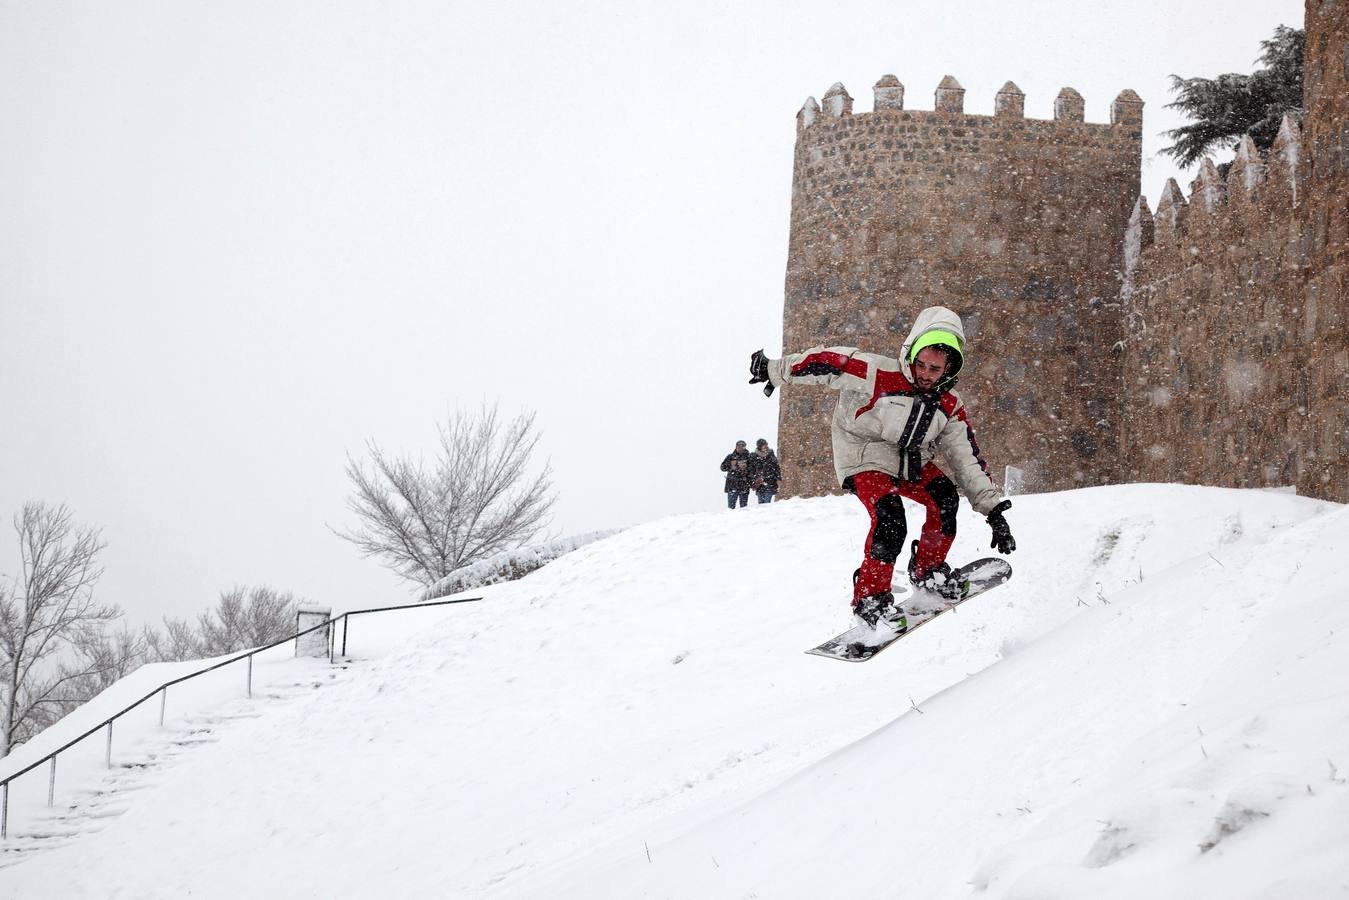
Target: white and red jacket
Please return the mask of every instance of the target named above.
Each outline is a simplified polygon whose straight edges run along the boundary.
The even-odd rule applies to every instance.
[[[846,347],[820,347],[768,361],[771,384],[823,384],[841,392],[832,420],[833,461],[840,482],[863,471],[880,471],[902,480],[919,480],[923,466],[932,461],[955,482],[977,512],[985,516],[1004,499],[989,477],[964,406],[954,390],[922,391],[915,386],[908,361],[909,349],[921,334],[934,329],[952,332],[966,345],[961,319],[953,311],[940,306],[923,309],[904,343],[899,360]],[[948,372],[947,383],[953,380],[963,362],[963,355],[954,355],[956,371]]]

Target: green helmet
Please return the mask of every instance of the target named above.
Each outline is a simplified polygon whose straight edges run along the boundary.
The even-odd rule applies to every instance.
[[[910,349],[908,361],[911,365],[921,350],[927,347],[935,345],[942,345],[951,348],[958,354],[963,355],[963,350],[960,339],[955,333],[940,329],[932,329],[925,332],[916,339]]]

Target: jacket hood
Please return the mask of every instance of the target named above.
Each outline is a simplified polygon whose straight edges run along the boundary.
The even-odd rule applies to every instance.
[[[968,348],[961,318],[953,311],[941,305],[924,308],[919,314],[901,349],[900,360],[901,368],[906,378],[913,380],[910,358],[911,349],[921,336],[933,331],[944,331],[955,335],[961,345],[951,357],[952,367],[945,377],[934,388],[938,391],[945,391],[953,388],[968,357]]]

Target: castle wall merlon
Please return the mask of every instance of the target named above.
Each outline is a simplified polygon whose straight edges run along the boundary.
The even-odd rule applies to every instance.
[[[1132,272],[1137,266],[1143,252],[1155,242],[1155,223],[1145,197],[1140,194],[1136,201],[1126,229],[1124,241],[1124,258],[1126,275]]]
[[[1141,126],[1142,122],[1144,103],[1137,93],[1131,89],[1125,89],[1112,101],[1110,123],[1114,125]]]
[[[1280,129],[1270,150],[1269,163],[1271,173],[1278,172],[1294,190],[1294,201],[1296,203],[1299,166],[1301,157],[1301,130],[1297,121],[1290,114],[1285,114],[1281,123]]]
[[[809,127],[813,124],[820,114],[820,107],[815,98],[812,96],[807,98],[798,112],[797,117],[798,131]]]
[[[1084,122],[1085,102],[1081,94],[1071,87],[1064,87],[1057,96],[1054,103],[1054,120],[1063,121]]]
[[[1174,240],[1181,229],[1187,204],[1179,186],[1174,178],[1169,178],[1163,189],[1154,218],[1155,224],[1155,242],[1160,244]]]
[[[995,96],[994,113],[995,117],[1024,118],[1024,109],[1025,95],[1014,82],[1008,80]]]
[[[1204,211],[1211,214],[1217,211],[1225,197],[1225,184],[1212,159],[1206,156],[1200,166],[1199,173],[1191,184],[1190,206],[1200,204]]]
[[[1250,200],[1255,199],[1260,186],[1266,178],[1266,168],[1260,153],[1249,134],[1244,136],[1239,143],[1236,155],[1228,173],[1227,182],[1230,196]]]
[[[904,110],[904,86],[894,74],[887,74],[877,81],[873,88],[874,92],[874,111],[895,110]]]
[[[953,76],[947,75],[940,82],[935,92],[935,110],[941,112],[962,113],[965,90]]]
[[[822,110],[825,116],[836,118],[852,115],[853,99],[841,82],[835,82],[824,95],[822,103]]]

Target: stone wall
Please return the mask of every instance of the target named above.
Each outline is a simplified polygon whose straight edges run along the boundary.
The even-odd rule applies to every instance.
[[[1263,156],[1248,138],[1243,140],[1225,180],[1207,159],[1186,200],[1173,180],[1167,185],[1154,218],[1140,197],[1126,239],[1126,276],[1122,297],[1126,311],[1124,427],[1120,435],[1121,480],[1180,481],[1238,487],[1295,485],[1300,493],[1346,502],[1349,498],[1349,318],[1346,296],[1346,231],[1349,227],[1349,116],[1346,112],[1348,4],[1343,0],[1308,0],[1303,126],[1286,117],[1275,145]]]
[[[1298,449],[1305,438],[1309,385],[1302,351],[1302,288],[1308,249],[1299,221],[1297,159],[1301,148],[1296,125],[1286,118],[1277,143],[1266,161],[1247,137],[1225,181],[1210,160],[1204,161],[1188,202],[1173,179],[1165,187],[1154,221],[1143,198],[1138,199],[1126,243],[1129,248],[1124,296],[1127,320],[1124,363],[1125,413],[1120,439],[1123,481],[1191,482],[1245,487],[1287,485],[1297,481]]]
[[[1307,148],[1307,189],[1314,250],[1313,267],[1317,272],[1344,266],[1349,255],[1349,137],[1349,0],[1306,0],[1307,48],[1304,69],[1305,144]]]
[[[1305,329],[1308,335],[1309,406],[1306,451],[1299,490],[1349,503],[1349,366],[1349,0],[1309,0],[1306,4],[1307,53],[1304,65],[1304,131],[1308,258]]]
[[[993,117],[964,114],[962,87],[950,76],[937,88],[933,111],[904,110],[904,87],[891,75],[876,83],[874,112],[854,115],[852,99],[840,84],[830,88],[821,107],[809,99],[798,116],[784,318],[784,352],[820,345],[845,345],[896,355],[917,311],[928,305],[943,304],[962,314],[972,350],[960,387],[993,473],[1010,464],[1027,471],[1035,490],[1112,482],[1118,470],[1119,368],[1113,356],[1121,333],[1119,297],[1123,236],[1139,186],[1143,102],[1130,90],[1115,98],[1110,125],[1084,122],[1082,96],[1066,87],[1055,101],[1055,121],[1024,119],[1024,94],[1010,82],[998,93]],[[830,458],[828,422],[836,395],[824,388],[787,388],[782,395],[778,438],[785,497],[837,491]]]

